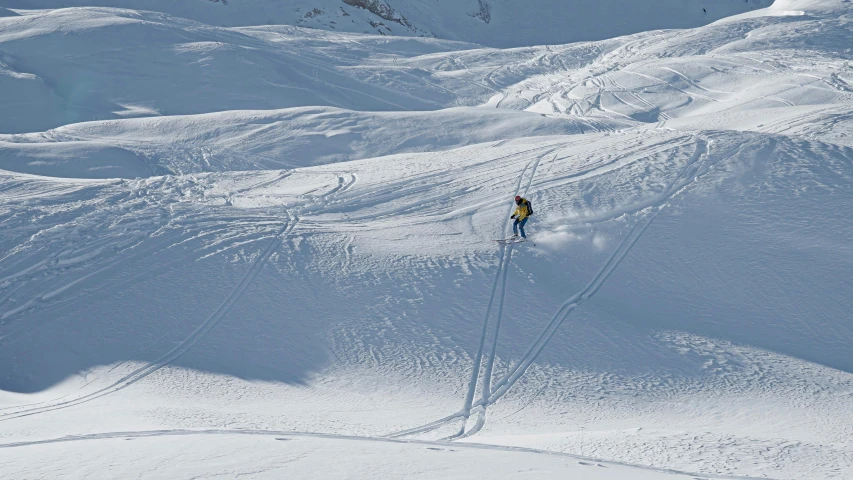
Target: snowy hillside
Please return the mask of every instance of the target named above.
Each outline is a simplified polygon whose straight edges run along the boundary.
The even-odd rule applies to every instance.
[[[396,12],[419,19],[407,37],[301,28],[285,10],[267,26],[243,2],[129,2],[46,10],[48,0],[16,0],[0,12],[0,478],[185,478],[218,476],[268,478],[502,478],[678,479],[713,478],[840,479],[853,477],[853,285],[853,3],[846,0],[782,0],[755,12],[750,0],[739,15],[691,29],[647,31],[657,20],[624,5],[632,20],[606,34],[639,33],[594,41],[499,49],[459,41],[462,22],[483,20],[437,8],[438,3],[391,2]],[[491,240],[509,235],[514,194],[529,197],[535,208],[527,243],[500,247]],[[499,35],[472,28],[465,40],[497,45]],[[509,2],[490,1],[493,27]],[[522,25],[507,44],[529,44]],[[672,26],[703,25],[675,15]],[[244,13],[216,17],[225,7]],[[444,38],[418,37],[424,30]]]
[[[605,39],[652,29],[697,27],[725,17],[766,7],[772,4],[772,0],[656,0],[652,2],[617,0],[458,0],[451,1],[431,0],[182,0],[178,2],[171,0],[6,0],[10,7],[26,9],[95,6],[127,8],[160,12],[217,26],[291,25],[331,31],[399,36],[432,37],[472,42],[495,47],[512,47]]]

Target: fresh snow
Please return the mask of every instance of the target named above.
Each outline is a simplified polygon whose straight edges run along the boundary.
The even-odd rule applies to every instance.
[[[607,34],[636,33],[591,42],[581,31],[551,45],[532,45],[523,30],[504,29],[505,49],[456,40],[498,43],[429,30],[446,39],[373,35],[304,28],[283,13],[268,26],[247,13],[224,26],[207,9],[233,7],[256,16],[274,11],[237,2],[73,2],[70,9],[39,0],[18,0],[0,10],[0,453],[0,478],[204,478],[213,476],[271,478],[713,478],[840,479],[853,477],[853,304],[853,66],[853,4],[845,0],[778,0],[767,9],[728,9],[736,15],[689,29],[649,31],[645,18]],[[536,214],[526,228],[532,242],[501,246],[492,241],[511,233],[512,196],[531,198]],[[420,15],[388,1],[414,25],[458,25],[446,10]]]

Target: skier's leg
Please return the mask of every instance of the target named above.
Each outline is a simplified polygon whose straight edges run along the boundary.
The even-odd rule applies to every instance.
[[[525,218],[519,223],[518,221],[519,228],[522,238],[527,238],[525,233],[524,226],[527,222],[529,218]]]
[[[518,231],[519,221],[516,219],[513,224],[513,236],[517,236],[518,235]]]

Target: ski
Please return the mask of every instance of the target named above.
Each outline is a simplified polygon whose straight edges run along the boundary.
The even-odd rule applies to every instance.
[[[499,244],[506,245],[511,244],[522,243],[526,240],[522,238],[520,239],[506,238],[508,239],[498,239],[492,240],[495,242]]]

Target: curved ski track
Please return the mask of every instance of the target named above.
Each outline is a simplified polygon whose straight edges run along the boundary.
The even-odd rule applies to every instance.
[[[571,312],[594,295],[625,258],[670,199],[706,172],[709,168],[701,169],[703,161],[709,157],[711,140],[695,135],[696,149],[690,158],[661,194],[655,197],[654,201],[642,209],[653,209],[647,218],[636,223],[599,271],[583,289],[566,300],[553,315],[537,338],[524,354],[491,388],[491,371],[496,355],[496,347],[503,304],[503,292],[506,282],[506,270],[511,259],[513,244],[502,248],[498,271],[496,272],[473,372],[462,410],[453,414],[424,425],[388,434],[387,438],[398,438],[430,432],[456,419],[462,418],[462,428],[455,434],[442,440],[451,440],[469,437],[479,432],[485,424],[487,407],[502,398],[523,375],[530,366],[539,356]],[[499,303],[493,344],[487,363],[486,371],[489,376],[484,378],[481,400],[473,402],[484,346],[488,332],[490,313],[500,278],[502,278],[502,292]],[[470,430],[464,431],[472,409],[479,407],[478,419]],[[531,185],[535,167],[525,190]],[[529,163],[519,177],[519,185]],[[537,167],[542,156],[536,162]]]
[[[508,267],[511,263],[513,249],[513,245],[500,245],[499,250],[499,260],[483,324],[482,331],[463,407],[459,412],[426,425],[390,434],[387,438],[398,438],[404,436],[431,431],[457,418],[462,418],[462,425],[457,433],[447,438],[447,440],[470,435],[477,432],[465,432],[466,423],[470,415],[480,373],[485,345],[489,330],[490,320],[499,281],[501,279],[501,295],[498,303],[496,324],[493,344],[486,365],[483,392],[489,392],[488,387],[496,353],[497,342],[503,310]],[[537,169],[542,159],[558,148],[539,156],[525,165],[518,177],[513,195],[526,195],[532,183]],[[509,217],[515,205],[511,205],[506,215],[502,231],[505,236],[509,225]],[[531,172],[528,181],[523,190],[521,188],[525,174],[529,168]],[[484,407],[479,417],[484,422]]]
[[[176,436],[205,435],[235,435],[280,437],[284,436],[323,439],[422,445],[431,446],[450,446],[470,449],[528,453],[563,457],[575,460],[641,469],[642,470],[681,475],[697,478],[720,480],[754,480],[754,477],[701,474],[670,469],[652,467],[552,451],[531,448],[471,443],[456,443],[410,439],[394,439],[383,437],[334,434],[309,432],[253,429],[208,429],[200,430],[178,429],[158,430],[110,432],[68,436],[48,439],[0,444],[0,449],[17,448],[67,442],[104,440],[122,438],[129,439]],[[772,480],[765,477],[761,477],[765,480]]]
[[[188,351],[211,330],[217,325],[234,304],[242,295],[272,255],[297,225],[300,220],[298,214],[305,213],[310,214],[311,210],[304,210],[303,206],[297,206],[293,215],[286,211],[288,221],[274,234],[272,239],[259,258],[253,262],[249,270],[217,309],[186,338],[171,350],[157,359],[135,370],[105,387],[90,393],[65,400],[76,393],[70,393],[51,400],[0,408],[0,418],[0,422],[78,405],[121,390],[146,377],[171,363]],[[350,189],[357,181],[356,173],[344,172],[350,178],[345,178],[343,174],[338,174],[338,184],[330,190],[316,196],[310,196],[308,205],[326,202],[331,198]],[[73,285],[109,270],[128,261],[128,257],[124,257],[101,268],[80,277],[61,289],[50,293],[51,298]],[[173,240],[157,242],[133,254],[130,259],[138,259],[150,254],[176,245]],[[232,192],[231,196],[274,184],[292,175],[295,171],[283,171],[272,180],[262,182]],[[38,326],[28,322],[1,336],[0,341],[9,340]],[[63,306],[72,305],[89,296],[86,295],[59,302]],[[178,245],[188,240],[185,234],[178,238]],[[82,390],[99,378],[95,378],[80,388]],[[135,276],[120,282],[123,284],[130,283]],[[150,274],[162,268],[146,271]]]
[[[261,255],[255,261],[241,280],[215,311],[210,315],[186,338],[171,350],[160,357],[156,360],[136,369],[108,386],[87,394],[68,400],[60,401],[41,406],[22,409],[0,415],[0,422],[22,417],[75,406],[122,390],[143,379],[171,363],[193,348],[199,341],[217,325],[254,280],[272,255],[295,227],[299,220],[297,216],[293,216],[276,234]]]
[[[390,434],[386,438],[396,438],[429,432],[455,419],[463,419],[460,430],[445,440],[468,437],[479,432],[485,423],[486,408],[497,401],[512,387],[539,355],[571,311],[593,295],[625,257],[654,219],[663,204],[689,182],[681,180],[695,176],[699,161],[707,150],[708,142],[700,139],[695,154],[656,202],[657,209],[646,222],[637,223],[603,267],[584,289],[573,296],[561,306],[523,357],[514,364],[502,378],[492,385],[492,377],[502,319],[506,285],[514,247],[510,245],[501,246],[498,265],[491,291],[477,353],[462,410],[451,415],[425,425]],[[191,349],[211,330],[216,326],[253,281],[273,253],[296,226],[299,219],[295,214],[276,234],[262,254],[252,265],[242,279],[215,311],[179,344],[156,360],[138,368],[104,388],[67,400],[56,399],[48,404],[19,409],[0,415],[0,422],[78,405],[119,391],[141,380],[173,362]],[[525,165],[516,182],[515,194],[527,195],[541,160],[561,147],[552,145],[548,151]],[[340,175],[337,187],[313,199],[312,203],[323,202],[330,197],[347,190],[358,180],[351,172],[349,180]],[[489,335],[493,310],[497,310],[490,351],[485,355],[486,341]],[[477,421],[470,430],[464,430],[474,408],[479,408]],[[477,402],[473,401],[483,369],[481,392],[482,396]],[[283,172],[280,176],[264,185],[286,178],[292,172]],[[524,178],[529,170],[529,176],[523,189]],[[508,218],[504,223],[504,233],[509,225]],[[500,295],[495,306],[499,285]],[[507,217],[513,208],[511,204]]]

